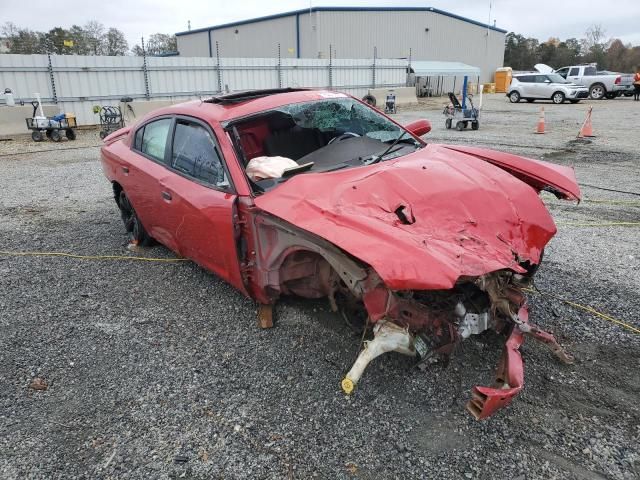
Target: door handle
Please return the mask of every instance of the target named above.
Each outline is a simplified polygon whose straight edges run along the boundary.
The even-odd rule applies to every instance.
[[[172,200],[172,196],[169,192],[163,191],[161,193],[163,199],[167,201],[171,201]]]
[[[121,167],[124,174],[128,175],[129,173],[129,168],[125,166],[124,166],[122,167]]]

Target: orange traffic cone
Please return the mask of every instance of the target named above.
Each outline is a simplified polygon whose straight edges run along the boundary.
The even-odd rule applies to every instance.
[[[593,133],[591,118],[592,112],[592,107],[589,107],[589,109],[585,120],[578,134],[577,138],[592,137],[596,137]]]
[[[539,119],[537,124],[537,128],[535,133],[540,134],[544,134],[545,132],[545,122],[544,107],[541,107],[540,112]]]

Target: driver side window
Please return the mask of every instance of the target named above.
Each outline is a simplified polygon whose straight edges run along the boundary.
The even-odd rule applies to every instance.
[[[559,69],[556,73],[560,75],[564,78],[566,79],[569,69],[568,67],[560,69]]]
[[[218,147],[211,135],[203,126],[177,118],[173,141],[172,158],[171,162],[174,169],[192,178],[212,186],[224,189],[230,187]]]

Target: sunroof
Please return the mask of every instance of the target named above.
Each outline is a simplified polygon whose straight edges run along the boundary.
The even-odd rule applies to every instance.
[[[309,90],[306,88],[276,88],[272,89],[252,90],[236,92],[214,96],[204,101],[205,103],[228,104],[239,103],[245,101],[282,93],[296,92]]]

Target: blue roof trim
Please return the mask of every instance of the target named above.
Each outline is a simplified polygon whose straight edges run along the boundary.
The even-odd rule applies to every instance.
[[[471,19],[442,10],[430,7],[313,7],[309,9],[303,9],[234,22],[186,31],[179,32],[174,35],[178,36],[206,32],[219,29],[250,24],[270,20],[293,16],[311,12],[327,12],[338,11],[336,12],[371,11],[381,12],[390,11],[390,12],[397,11],[404,12],[408,11],[431,12],[439,14],[453,18],[495,31],[506,34],[507,30],[502,29]]]

